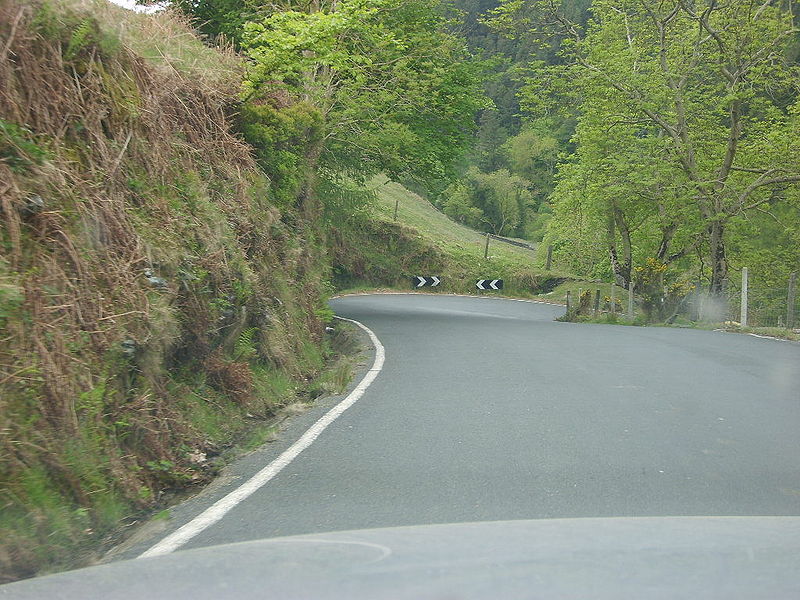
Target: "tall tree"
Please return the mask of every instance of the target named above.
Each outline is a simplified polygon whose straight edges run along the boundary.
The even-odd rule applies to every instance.
[[[726,230],[731,221],[768,203],[784,201],[788,189],[800,181],[796,136],[792,131],[795,108],[786,101],[800,85],[799,73],[787,64],[786,53],[790,40],[797,34],[790,2],[745,0],[723,3],[713,0],[594,0],[591,21],[585,30],[565,15],[558,0],[509,1],[497,11],[495,24],[507,27],[523,7],[536,13],[537,20],[529,23],[537,35],[563,34],[569,42],[565,55],[571,62],[560,74],[570,79],[580,91],[584,128],[599,127],[608,130],[636,126],[636,137],[652,139],[653,155],[665,162],[682,190],[679,197],[690,201],[696,212],[695,231],[678,250],[668,255],[677,257],[701,248],[710,267],[709,285],[712,292],[719,292],[727,275]],[[632,183],[620,190],[629,195],[637,194],[637,172],[632,161],[626,172]],[[665,244],[674,244],[675,219],[686,216],[681,212],[667,219]],[[545,86],[541,76],[529,80],[528,97],[540,95]]]
[[[481,64],[471,60],[463,40],[447,31],[448,23],[442,5],[420,0],[343,0],[278,11],[245,26],[244,47],[254,63],[246,85],[253,95],[287,92],[320,107],[325,116],[325,130],[321,161],[328,168],[353,174],[386,173],[394,178],[410,176],[432,183],[451,175],[452,167],[472,138],[475,112],[486,104],[480,88]]]

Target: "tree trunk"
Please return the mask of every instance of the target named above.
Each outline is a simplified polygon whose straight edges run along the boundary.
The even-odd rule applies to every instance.
[[[612,268],[614,275],[615,283],[626,290],[631,280],[631,265],[630,261],[626,261],[620,262],[618,256],[616,246],[611,246],[609,252]]]
[[[608,239],[610,260],[615,279],[616,284],[626,289],[631,280],[632,256],[630,233],[621,210],[617,206],[612,206],[608,221]],[[622,241],[622,261],[620,261],[617,245],[616,236],[617,227],[619,229]]]
[[[710,248],[711,278],[709,289],[710,294],[714,296],[720,296],[723,290],[723,283],[727,276],[727,265],[725,248],[724,243],[724,233],[725,223],[720,220],[714,220],[708,228]]]

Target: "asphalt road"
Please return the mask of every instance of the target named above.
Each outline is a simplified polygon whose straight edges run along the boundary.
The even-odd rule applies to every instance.
[[[711,331],[572,324],[553,321],[564,307],[508,300],[426,295],[366,295],[335,299],[331,304],[338,315],[358,320],[373,330],[386,348],[386,365],[366,393],[275,478],[185,545],[185,549],[275,536],[400,525],[561,517],[746,515],[800,515],[800,344]],[[160,536],[169,532],[264,464],[318,416],[312,411],[283,433],[281,442],[245,459],[236,474],[204,496],[176,509]],[[127,554],[143,549],[156,539],[143,540]]]

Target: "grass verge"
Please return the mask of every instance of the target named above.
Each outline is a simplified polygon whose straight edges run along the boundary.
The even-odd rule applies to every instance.
[[[498,293],[477,291],[476,284],[479,279],[503,279],[505,288],[499,294],[527,298],[549,291],[561,283],[571,278],[568,274],[545,270],[539,264],[537,253],[533,250],[504,243],[495,239],[490,239],[488,255],[485,259],[486,236],[451,220],[423,198],[398,184],[379,176],[368,184],[375,194],[370,217],[336,228],[332,241],[332,252],[334,256],[334,282],[339,292],[353,292],[388,288],[394,290],[413,290],[412,277],[417,276],[440,276],[441,284],[435,288],[428,287],[421,290],[463,294]]]

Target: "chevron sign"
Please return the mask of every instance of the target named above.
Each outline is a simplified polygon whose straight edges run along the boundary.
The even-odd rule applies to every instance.
[[[499,290],[503,288],[503,279],[492,279],[494,280],[480,279],[476,285],[477,289],[482,290]]]
[[[436,276],[430,276],[426,277],[420,276],[416,276],[412,278],[412,285],[417,288],[428,286],[434,287],[438,286],[440,282],[440,278]]]

